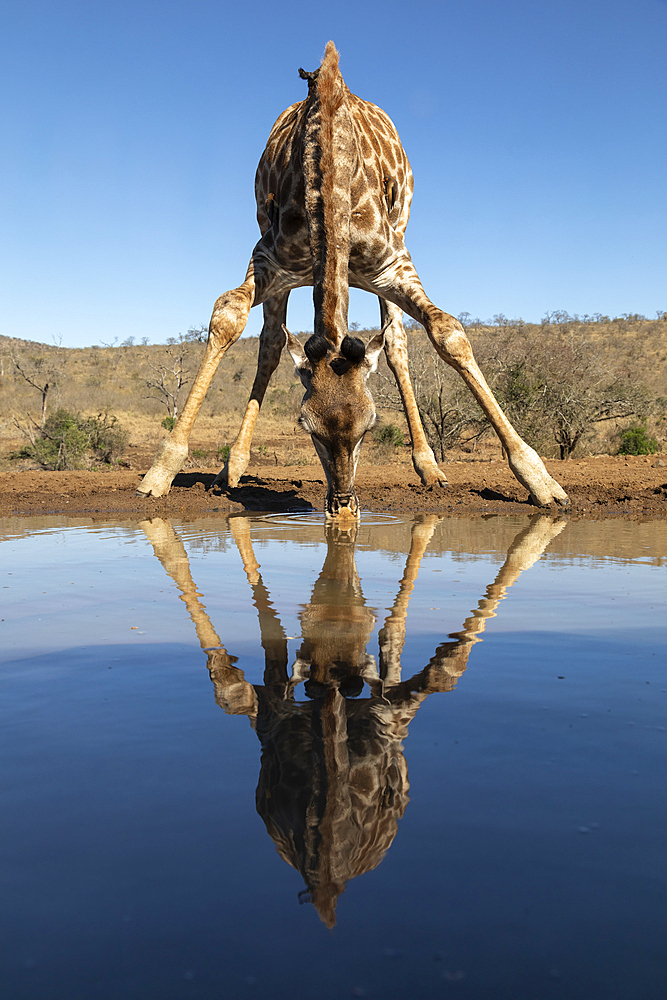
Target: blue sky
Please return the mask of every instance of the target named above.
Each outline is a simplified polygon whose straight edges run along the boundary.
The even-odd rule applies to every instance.
[[[352,91],[384,108],[396,124],[415,171],[415,195],[407,242],[428,294],[444,310],[486,318],[498,313],[537,321],[548,311],[615,314],[667,310],[667,2],[663,0],[532,0],[383,3],[227,2],[19,2],[6,0],[0,20],[0,66],[2,101],[0,211],[0,333],[73,347],[141,336],[158,343],[208,319],[216,296],[241,282],[257,235],[253,191],[254,172],[272,123],[285,107],[306,95],[297,68],[315,69],[330,37],[340,50],[343,75]],[[312,329],[312,292],[304,289],[292,294],[288,322],[292,330]],[[349,320],[372,326],[379,320],[376,300],[353,293]],[[252,310],[247,333],[260,332],[261,309]]]

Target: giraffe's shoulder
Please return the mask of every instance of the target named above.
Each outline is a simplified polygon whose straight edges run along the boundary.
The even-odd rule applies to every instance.
[[[384,132],[389,136],[400,142],[396,128],[392,120],[389,116],[382,108],[369,101],[364,100],[355,95],[350,94],[350,107],[354,116],[358,115],[375,129]]]
[[[300,101],[290,106],[279,115],[271,129],[267,142],[267,146],[277,140],[284,138],[292,132],[294,128],[298,126],[301,121],[306,101]]]

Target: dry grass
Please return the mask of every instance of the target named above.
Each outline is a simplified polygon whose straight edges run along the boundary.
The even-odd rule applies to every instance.
[[[146,383],[155,376],[155,369],[178,353],[190,375],[179,402],[181,406],[194,379],[204,348],[202,344],[127,346],[68,349],[0,336],[0,466],[9,467],[8,454],[26,442],[15,423],[40,422],[41,394],[16,373],[12,358],[19,358],[24,368],[41,365],[42,372],[49,371],[48,412],[60,406],[87,415],[112,412],[129,432],[128,460],[135,469],[148,466],[159,443],[168,432],[160,425],[168,410]],[[255,374],[258,338],[243,338],[224,356],[198,418],[191,441],[191,461],[200,467],[215,468],[222,464],[218,451],[235,440]],[[269,388],[256,428],[250,469],[269,465],[320,468],[308,436],[296,426],[303,391],[290,359],[285,353]],[[640,379],[655,397],[665,393],[667,366],[667,318],[651,321],[628,317],[585,324],[587,334],[599,340],[602,353]],[[362,462],[410,464],[409,440],[403,415],[382,406],[381,391],[375,391],[380,420],[403,428],[407,445],[395,448],[380,444],[369,434],[363,452]],[[469,326],[467,331],[476,353],[483,359],[506,328],[500,323],[494,326]],[[604,425],[582,452],[616,453],[618,426]],[[484,460],[499,457],[502,451],[494,435],[478,442],[467,460]],[[659,415],[649,420],[648,431],[665,443],[665,420]],[[526,330],[535,338],[549,337],[550,326],[529,325]],[[425,333],[418,328],[408,334],[415,349],[424,348]],[[384,379],[391,378],[382,357],[375,387],[380,390]],[[446,454],[449,461],[466,457],[457,447]],[[370,337],[373,331],[360,331],[362,337]]]

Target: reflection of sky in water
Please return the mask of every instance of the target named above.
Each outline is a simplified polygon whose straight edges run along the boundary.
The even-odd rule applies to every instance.
[[[302,877],[280,859],[255,807],[261,747],[247,719],[225,715],[217,705],[188,609],[138,526],[50,527],[22,536],[31,522],[6,519],[2,545],[1,726],[6,797],[2,824],[5,958],[0,960],[13,997],[267,997],[411,996],[620,998],[659,996],[665,982],[665,766],[667,731],[665,528],[662,524],[571,523],[551,541],[541,559],[521,573],[496,607],[453,692],[428,694],[411,723],[405,746],[411,797],[385,858],[375,869],[349,882],[339,902],[335,932],[325,931],[311,908],[296,905]],[[526,518],[439,522],[420,565],[408,611],[402,678],[415,676],[480,603]],[[264,664],[258,620],[241,555],[224,522],[174,525],[185,546],[193,580],[219,637],[251,683],[261,685]],[[312,518],[268,518],[251,523],[251,536],[262,579],[289,641],[290,667],[301,644],[302,616],[327,554],[322,522]],[[395,600],[410,543],[410,523],[388,518],[361,525],[354,557],[365,602],[377,618],[367,651],[378,656],[378,632]]]

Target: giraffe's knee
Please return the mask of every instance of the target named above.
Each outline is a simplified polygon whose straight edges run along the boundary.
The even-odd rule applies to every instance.
[[[251,305],[250,294],[242,287],[224,293],[217,300],[214,306],[209,329],[209,340],[216,348],[224,350],[240,336],[245,326]]]
[[[455,367],[466,366],[473,358],[471,345],[460,323],[454,317],[441,312],[438,317],[433,321],[428,332],[433,343],[439,355],[448,363]]]

